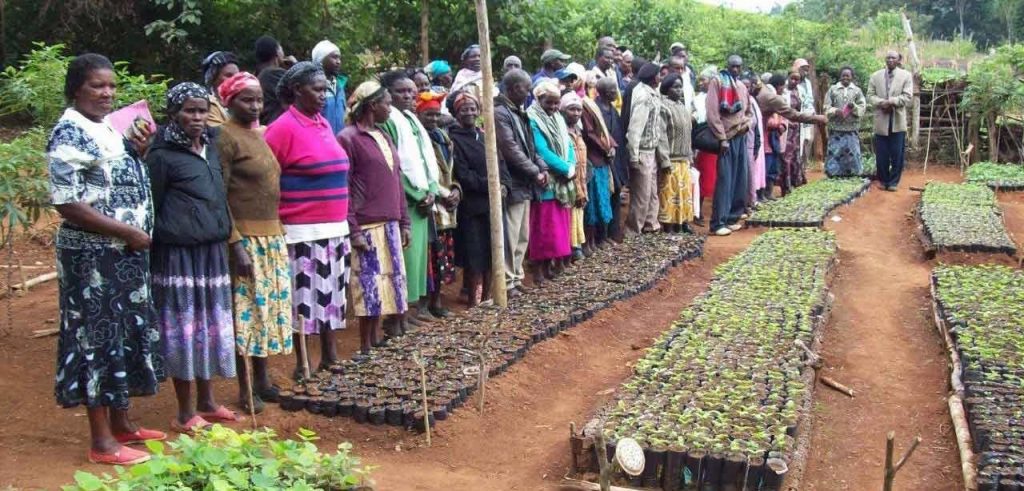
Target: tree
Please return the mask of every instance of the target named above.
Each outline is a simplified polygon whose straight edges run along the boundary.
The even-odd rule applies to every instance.
[[[992,5],[998,16],[1004,20],[1006,28],[1006,38],[1008,43],[1012,44],[1015,40],[1014,31],[1015,25],[1018,20],[1018,15],[1022,0],[994,0]]]

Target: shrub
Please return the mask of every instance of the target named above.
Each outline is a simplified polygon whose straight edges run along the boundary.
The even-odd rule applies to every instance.
[[[313,442],[317,439],[314,432],[300,428],[298,440],[278,440],[272,429],[239,433],[219,424],[207,430],[199,430],[194,438],[184,435],[167,445],[175,451],[168,454],[162,442],[148,442],[147,446],[154,456],[150,461],[126,469],[115,467],[116,476],[105,474],[99,476],[83,471],[75,472],[75,484],[62,487],[65,491],[128,490],[140,489],[159,490],[330,490],[347,490],[364,489],[371,467],[361,467],[358,459],[350,455],[351,443],[342,443],[335,454],[321,454]]]
[[[7,143],[0,143],[0,245],[5,245],[15,228],[28,226],[37,221],[49,201],[47,161],[44,152],[48,134],[40,128],[35,128]]]

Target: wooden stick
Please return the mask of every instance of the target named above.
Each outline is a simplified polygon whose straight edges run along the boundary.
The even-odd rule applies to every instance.
[[[53,328],[49,328],[37,330],[34,330],[32,335],[28,337],[32,339],[46,337],[57,334],[61,331],[59,327],[55,327]]]
[[[311,376],[308,359],[309,355],[307,347],[307,337],[305,333],[305,318],[301,314],[299,317],[300,322],[299,329],[299,338],[300,348],[302,352],[302,363],[304,379],[304,383],[309,380]]]
[[[826,375],[821,375],[819,378],[823,384],[840,392],[852,398],[854,397],[854,391],[848,387],[842,384],[837,381]]]
[[[422,403],[424,414],[424,422],[428,448],[432,446],[431,439],[430,416],[427,394],[427,381],[425,371],[426,361],[421,357],[419,351],[413,354],[413,360],[420,367],[421,383],[421,389]]]
[[[12,286],[6,291],[0,293],[0,298],[3,298],[18,290],[28,291],[28,289],[39,284],[56,279],[58,275],[57,272],[49,272]],[[8,269],[10,277],[10,272],[17,268]],[[21,271],[22,278],[24,279],[24,271]]]
[[[797,339],[794,344],[801,348],[808,356],[808,360],[807,365],[814,367],[819,367],[823,361],[820,356],[815,353],[807,347],[805,343],[801,340]]]
[[[247,392],[249,411],[252,423],[252,428],[253,430],[257,429],[257,422],[254,404],[254,393],[253,384],[254,378],[252,370],[253,370],[251,357],[246,353],[242,355],[242,357],[246,372],[247,384]],[[250,343],[251,341],[251,333],[250,335]]]
[[[484,139],[487,170],[488,196],[490,211],[491,263],[491,292],[495,305],[504,308],[508,306],[505,280],[503,210],[501,195],[500,176],[496,143],[493,100],[494,96],[494,79],[492,71],[492,63],[487,5],[486,0],[475,0],[482,70],[482,111],[484,126]]]
[[[922,441],[919,436],[915,438],[911,445],[906,451],[897,463],[893,464],[894,450],[894,445],[895,431],[890,431],[887,436],[886,451],[886,467],[883,491],[891,491],[896,473],[902,468]]]
[[[595,436],[595,442],[597,446],[598,461],[599,467],[599,482],[601,491],[611,491],[610,481],[613,467],[607,454],[606,441],[602,429],[599,428]]]

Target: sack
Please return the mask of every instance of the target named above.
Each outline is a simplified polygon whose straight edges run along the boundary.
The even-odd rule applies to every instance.
[[[699,151],[718,153],[720,150],[720,143],[710,127],[707,123],[701,123],[693,127],[691,140],[694,148]]]

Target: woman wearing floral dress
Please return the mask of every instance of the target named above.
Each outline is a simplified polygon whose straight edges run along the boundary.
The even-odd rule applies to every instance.
[[[840,72],[839,82],[831,87],[827,93],[824,104],[826,115],[829,119],[828,155],[825,170],[829,177],[861,175],[862,167],[860,141],[858,133],[861,118],[866,110],[866,99],[861,89],[852,83],[854,76],[853,68],[843,67]]]
[[[277,402],[278,390],[271,382],[267,368],[267,356],[290,353],[293,349],[291,318],[291,274],[284,231],[278,216],[280,192],[280,168],[274,155],[256,126],[263,106],[262,92],[258,79],[248,72],[242,72],[228,79],[219,86],[219,97],[229,110],[229,119],[222,127],[217,141],[232,220],[232,229],[229,250],[233,268],[232,276],[236,355],[236,364],[243,371],[245,366],[240,357],[247,356],[252,358],[253,402],[255,413],[263,410],[263,402]],[[239,380],[241,407],[248,409],[248,375],[242,371]]]
[[[173,87],[167,94],[168,124],[157,131],[156,139],[146,158],[151,177],[155,214],[153,262],[153,290],[162,336],[162,347],[168,375],[172,377],[178,405],[177,417],[170,423],[173,430],[184,433],[219,422],[240,420],[239,415],[215,402],[211,380],[216,377],[235,378],[234,337],[227,241],[232,231],[218,151],[215,139],[219,131],[208,127],[209,93],[196,83],[186,82]],[[191,387],[195,380],[197,398],[193,403]]]
[[[56,238],[60,315],[55,392],[58,405],[68,408],[85,405],[91,432],[90,462],[125,466],[150,459],[147,453],[122,444],[165,439],[164,433],[135,426],[128,418],[129,397],[155,394],[163,376],[158,349],[159,332],[155,325],[149,287],[149,251],[154,217],[148,175],[139,157],[149,130],[139,128],[131,146],[104,118],[112,109],[116,88],[113,66],[107,58],[96,54],[84,54],[71,61],[66,75],[64,96],[70,105],[51,133],[47,149],[52,202],[63,219]]]

